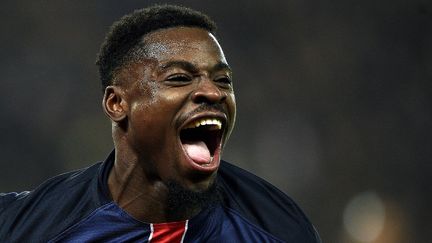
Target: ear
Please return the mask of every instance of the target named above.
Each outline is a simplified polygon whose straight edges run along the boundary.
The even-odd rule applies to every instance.
[[[109,86],[105,89],[104,98],[103,96],[102,106],[106,115],[113,121],[118,123],[122,121],[127,117],[128,105],[125,99],[125,95],[123,90],[120,87],[116,86]]]

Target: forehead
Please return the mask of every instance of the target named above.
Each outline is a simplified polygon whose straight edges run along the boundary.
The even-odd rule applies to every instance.
[[[160,62],[172,60],[173,59],[189,61],[195,64],[203,64],[211,62],[220,62],[227,63],[221,47],[214,36],[206,30],[192,27],[175,27],[159,30],[145,35],[142,40],[145,48],[146,58],[155,59]]]

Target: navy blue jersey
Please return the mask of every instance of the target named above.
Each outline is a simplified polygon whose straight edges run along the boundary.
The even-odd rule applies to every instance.
[[[156,224],[140,222],[129,215],[112,200],[109,193],[107,183],[108,175],[114,161],[114,152],[104,162],[96,164],[88,168],[63,174],[48,180],[32,191],[19,193],[0,193],[0,242],[150,242],[154,243],[171,242],[302,242],[321,242],[314,228],[299,207],[286,195],[265,181],[229,163],[222,161],[218,172],[217,183],[223,200],[216,205],[203,210],[197,215],[185,221]]]

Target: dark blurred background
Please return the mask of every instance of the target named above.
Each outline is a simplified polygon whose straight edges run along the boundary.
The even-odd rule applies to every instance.
[[[219,23],[218,38],[234,71],[238,111],[237,125],[223,157],[269,180],[297,201],[318,229],[325,242],[402,242],[430,242],[432,196],[430,190],[431,161],[432,83],[432,2],[425,0],[348,1],[344,0],[324,1],[281,0],[277,1],[166,1],[192,7],[207,13]],[[30,190],[50,177],[63,172],[87,166],[106,157],[112,148],[109,123],[101,109],[101,90],[94,61],[100,45],[108,28],[113,21],[136,8],[147,6],[156,1],[65,1],[32,0],[28,1],[3,1],[0,5],[1,30],[0,45],[1,129],[0,192]]]

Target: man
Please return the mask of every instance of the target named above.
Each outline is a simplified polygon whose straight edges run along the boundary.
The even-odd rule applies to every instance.
[[[115,148],[105,161],[85,169],[64,174],[49,180],[31,192],[0,194],[0,242],[320,242],[317,233],[306,217],[291,199],[263,180],[226,162],[221,161],[221,153],[234,125],[236,110],[231,71],[223,52],[214,35],[215,25],[206,15],[187,8],[163,5],[135,11],[115,23],[102,46],[97,62],[104,91],[103,109],[112,123],[112,134]]]

